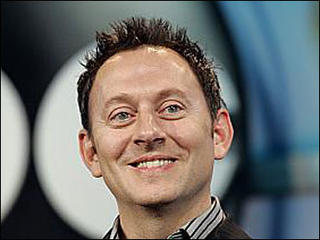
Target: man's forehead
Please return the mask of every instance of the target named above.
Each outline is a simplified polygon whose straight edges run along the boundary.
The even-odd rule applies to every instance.
[[[169,48],[158,46],[143,45],[137,48],[123,51],[116,54],[110,58],[102,65],[97,73],[94,85],[91,93],[96,92],[101,97],[105,98],[106,96],[111,97],[116,93],[124,91],[129,91],[132,93],[154,92],[155,89],[160,90],[169,86],[181,89],[198,87],[198,82],[197,77],[192,70],[188,63],[180,54]]]
[[[117,67],[124,63],[129,64],[146,64],[150,66],[157,67],[166,63],[171,63],[168,65],[172,65],[181,71],[185,71],[190,66],[187,62],[180,54],[173,50],[169,48],[163,46],[143,45],[139,46],[139,47],[131,49],[121,51],[112,56],[104,62],[98,71],[109,70],[113,67]]]

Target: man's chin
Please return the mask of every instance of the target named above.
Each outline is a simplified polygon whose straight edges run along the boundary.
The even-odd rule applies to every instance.
[[[140,204],[139,205],[146,208],[155,209],[159,209],[168,205],[174,202],[172,201],[151,201],[153,202],[149,201],[151,202],[147,202]]]
[[[150,196],[143,197],[139,199],[136,203],[141,206],[143,207],[156,209],[159,208],[166,206],[175,202],[176,200],[177,199],[173,196],[166,196],[156,195],[152,196],[148,195]]]

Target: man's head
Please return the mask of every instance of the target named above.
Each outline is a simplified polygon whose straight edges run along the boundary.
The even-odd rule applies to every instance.
[[[168,22],[157,20],[131,19],[113,26],[114,32],[110,34],[102,33],[97,35],[98,46],[96,54],[86,64],[87,71],[82,74],[78,83],[78,98],[84,129],[79,132],[80,149],[83,160],[95,177],[103,176],[104,180],[119,202],[130,204],[150,205],[168,203],[210,193],[210,185],[212,174],[213,160],[223,158],[229,149],[232,139],[233,131],[228,112],[220,106],[222,102],[218,81],[212,65],[204,56],[197,44],[190,41],[183,30],[173,31]]]
[[[220,88],[217,76],[214,70],[215,67],[211,61],[204,55],[203,51],[196,42],[191,41],[187,35],[185,28],[176,28],[175,31],[169,22],[161,19],[154,19],[148,20],[144,18],[131,18],[111,25],[113,30],[111,33],[97,32],[96,38],[97,44],[96,50],[92,55],[87,57],[85,66],[86,70],[80,77],[78,83],[78,102],[81,115],[82,126],[90,132],[91,128],[89,113],[89,98],[92,86],[97,72],[104,62],[109,58],[117,53],[143,45],[161,46],[172,49],[185,58],[196,75],[204,93],[213,120],[216,116],[218,109],[225,105],[220,93]]]

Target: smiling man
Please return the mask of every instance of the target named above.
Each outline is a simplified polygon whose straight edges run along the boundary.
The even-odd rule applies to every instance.
[[[106,184],[116,198],[119,214],[113,225],[104,238],[109,239],[125,238],[144,239],[174,238],[178,239],[233,238],[249,238],[249,236],[230,220],[220,206],[219,199],[209,193],[215,159],[221,159],[227,154],[233,138],[233,130],[229,115],[220,96],[220,89],[214,67],[204,55],[198,45],[188,38],[184,29],[173,30],[169,23],[160,19],[131,18],[112,25],[113,31],[109,33],[103,32],[97,34],[97,49],[91,57],[87,57],[86,70],[80,77],[78,83],[78,100],[83,128],[78,135],[81,157],[94,177],[103,177]]]

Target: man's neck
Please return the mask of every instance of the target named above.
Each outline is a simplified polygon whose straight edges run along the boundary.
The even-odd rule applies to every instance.
[[[132,238],[137,239],[150,238],[155,239],[166,238],[180,227],[182,226],[192,219],[200,215],[210,207],[211,203],[210,193],[205,196],[194,198],[181,202],[177,201],[169,204],[155,207],[133,206],[128,207],[119,205],[120,221],[121,227],[125,238]]]

